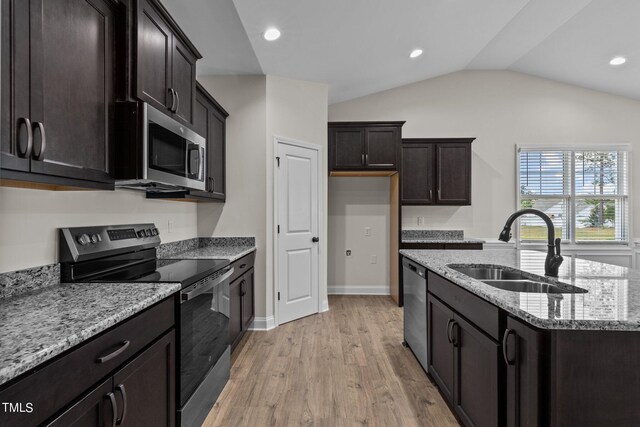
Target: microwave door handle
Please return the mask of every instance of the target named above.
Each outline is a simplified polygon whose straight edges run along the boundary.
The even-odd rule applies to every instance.
[[[205,155],[205,148],[203,147],[199,147],[199,154],[200,152],[199,159],[200,162],[199,167],[199,180],[204,181],[205,173],[205,166],[206,162]]]

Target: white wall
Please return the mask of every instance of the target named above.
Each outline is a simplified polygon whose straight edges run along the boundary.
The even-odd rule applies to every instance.
[[[417,216],[426,216],[425,227],[436,229],[463,229],[468,237],[495,238],[507,217],[516,207],[515,144],[581,144],[630,143],[636,148],[640,140],[640,102],[620,97],[509,71],[462,71],[329,106],[330,121],[349,120],[406,120],[403,130],[403,137],[477,137],[473,144],[472,207],[403,207],[403,223],[405,227],[417,227]],[[634,214],[634,236],[640,236],[640,215]],[[635,153],[631,170],[640,170],[640,155]],[[640,189],[640,172],[633,175],[633,189]],[[640,197],[633,197],[634,212],[640,212]]]
[[[389,294],[389,286],[390,182],[389,177],[330,177],[329,182],[329,239],[328,290],[330,294]],[[365,236],[365,227],[371,227],[371,236]],[[371,255],[377,255],[377,264],[371,264]],[[346,249],[352,250],[352,256],[346,257]]]
[[[229,113],[226,123],[226,203],[199,203],[198,208],[198,231],[200,236],[252,236],[256,238],[255,281],[255,291],[256,316],[263,319],[266,315],[266,229],[267,225],[264,215],[266,200],[266,188],[265,184],[267,147],[265,143],[266,125],[266,76],[199,76],[198,80]]]
[[[327,136],[328,98],[328,85],[289,79],[270,75],[266,77],[267,89],[267,125],[266,140],[267,152],[266,161],[267,169],[266,182],[267,194],[266,213],[268,246],[267,251],[267,301],[273,301],[274,280],[273,261],[273,241],[274,237],[273,216],[273,181],[275,164],[273,150],[275,136],[286,138],[318,145],[322,147],[320,171],[328,171]],[[323,310],[328,308],[327,291],[327,220],[328,190],[327,174],[322,172],[322,199],[320,247],[320,268],[319,291],[320,302]],[[274,307],[267,307],[267,315],[274,313]]]
[[[274,312],[273,297],[273,174],[274,168],[273,141],[275,135],[323,146],[322,170],[327,170],[327,85],[299,81],[272,76],[201,76],[197,78],[231,115],[227,120],[227,200],[225,204],[201,204],[198,208],[198,229],[201,236],[255,236],[257,248],[256,263],[256,317],[267,323],[273,321]],[[323,181],[323,232],[321,236],[320,285],[320,298],[326,303],[326,226],[327,186],[326,177]]]
[[[162,241],[167,242],[197,237],[197,209],[195,204],[145,199],[144,193],[128,190],[104,191],[48,191],[0,187],[0,273],[58,262],[57,246],[58,242],[57,231],[58,227],[153,222],[160,229]],[[173,221],[173,232],[168,234],[168,221]]]

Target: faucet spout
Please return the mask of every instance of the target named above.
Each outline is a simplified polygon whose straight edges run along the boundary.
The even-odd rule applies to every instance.
[[[512,214],[507,220],[505,225],[498,238],[500,241],[508,242],[511,237],[511,228],[514,221],[522,215],[531,214],[538,216],[545,222],[548,230],[548,244],[547,257],[545,263],[545,275],[554,277],[558,277],[558,270],[563,261],[560,248],[561,238],[555,238],[555,229],[551,218],[542,211],[535,209],[522,209]]]

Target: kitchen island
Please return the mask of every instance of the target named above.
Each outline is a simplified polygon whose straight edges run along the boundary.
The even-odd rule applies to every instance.
[[[565,256],[557,280],[544,277],[545,253],[513,250],[447,251],[401,250],[404,259],[426,268],[424,296],[426,300],[427,362],[423,368],[429,373],[461,421],[468,425],[568,425],[585,426],[614,425],[640,425],[640,373],[636,367],[640,350],[640,272],[617,266]],[[565,289],[580,288],[580,292],[537,293],[502,290],[453,269],[461,267],[502,268],[521,271],[531,279]]]

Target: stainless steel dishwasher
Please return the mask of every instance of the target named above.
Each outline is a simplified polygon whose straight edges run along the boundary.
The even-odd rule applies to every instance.
[[[403,258],[403,285],[404,307],[404,344],[411,349],[425,371],[428,369],[427,335],[427,293],[426,270],[425,268],[410,260]]]

